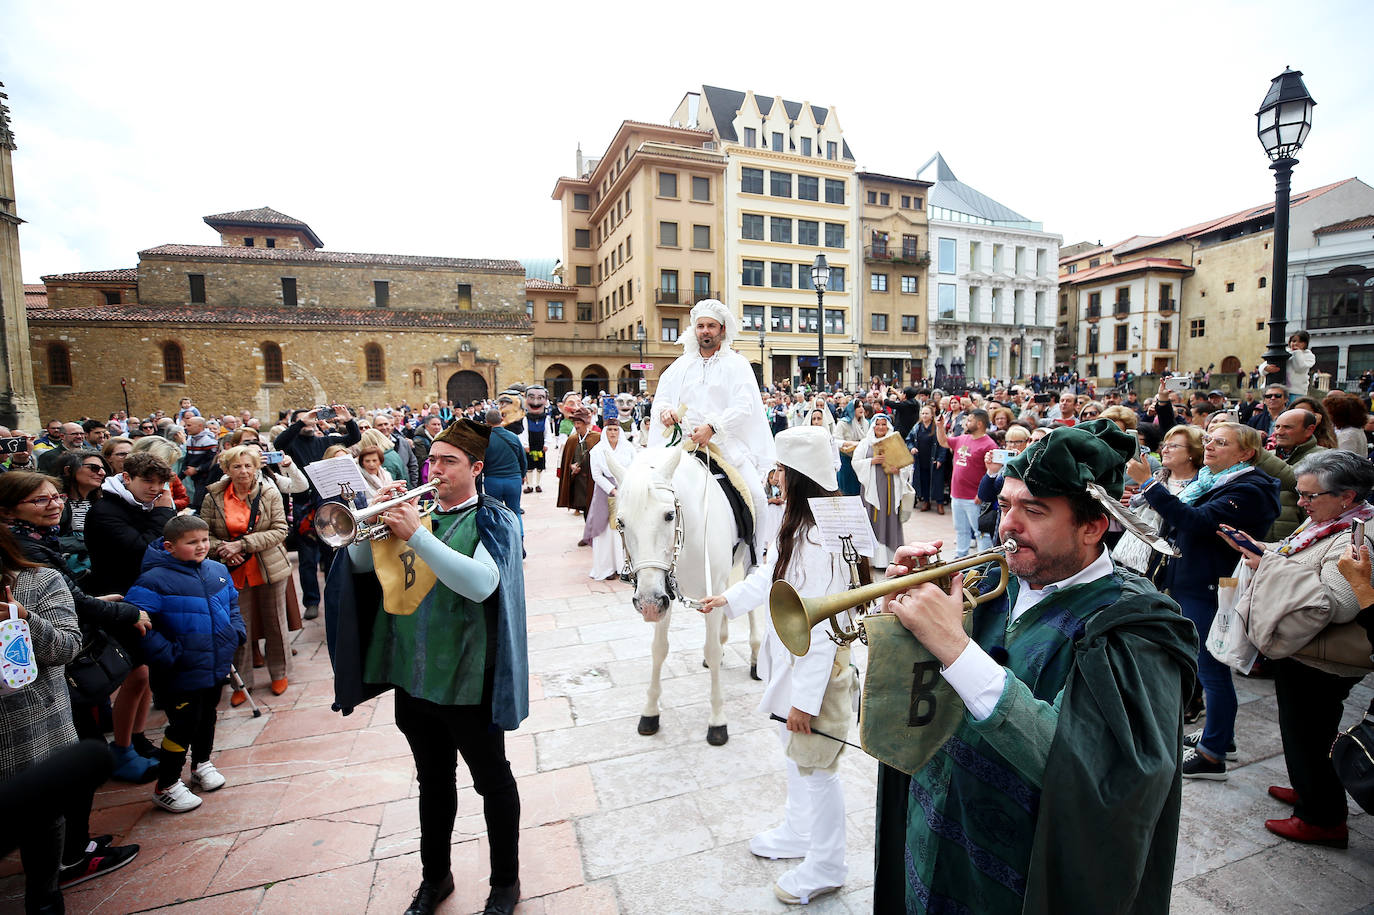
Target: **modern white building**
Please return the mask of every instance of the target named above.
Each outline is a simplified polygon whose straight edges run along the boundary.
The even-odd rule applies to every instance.
[[[1289,328],[1306,328],[1311,336],[1311,347],[1317,358],[1315,371],[1330,373],[1332,388],[1344,387],[1359,379],[1364,371],[1374,371],[1374,215],[1367,215],[1315,228],[1313,246],[1289,252],[1287,293]]]
[[[1060,236],[1044,231],[1041,223],[1030,220],[957,179],[938,152],[917,172],[917,177],[933,181],[928,206],[931,259],[929,270],[929,341],[936,382],[948,373],[962,374],[971,385],[991,377],[1006,379],[1049,373],[1053,368]]]

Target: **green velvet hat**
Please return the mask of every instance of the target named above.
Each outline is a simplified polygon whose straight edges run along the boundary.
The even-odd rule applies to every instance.
[[[1023,480],[1033,496],[1040,498],[1086,493],[1085,485],[1090,482],[1097,484],[1118,500],[1123,493],[1125,464],[1136,454],[1136,439],[1123,431],[1112,420],[1092,420],[1072,426],[1058,427],[1005,465],[1005,475]]]
[[[454,421],[435,438],[435,442],[444,442],[466,452],[472,460],[484,460],[484,455],[492,428],[483,423],[478,423],[466,417],[460,417]]]

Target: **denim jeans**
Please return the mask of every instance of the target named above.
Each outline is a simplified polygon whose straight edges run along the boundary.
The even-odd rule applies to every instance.
[[[977,526],[979,508],[976,499],[952,498],[951,503],[955,530],[956,548],[955,559],[969,555],[975,545],[979,551],[990,549],[992,545],[990,535],[978,533]]]
[[[1200,746],[1210,756],[1224,761],[1227,750],[1234,744],[1234,728],[1238,704],[1230,667],[1214,658],[1204,644],[1217,610],[1215,592],[1210,599],[1199,597],[1175,596],[1186,618],[1193,622],[1199,635],[1198,678],[1203,687],[1206,705],[1206,715]]]
[[[484,490],[486,494],[506,505],[518,517],[522,539],[524,534],[523,525],[523,518],[521,514],[522,478],[513,476],[485,476],[483,482]]]

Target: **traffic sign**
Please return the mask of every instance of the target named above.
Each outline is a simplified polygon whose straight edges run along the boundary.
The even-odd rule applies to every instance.
[[[650,363],[635,363],[630,365],[631,370],[638,371],[649,371],[654,369],[654,364]]]

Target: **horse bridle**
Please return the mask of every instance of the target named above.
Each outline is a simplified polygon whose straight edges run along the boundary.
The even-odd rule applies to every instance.
[[[637,586],[637,575],[640,570],[646,568],[657,569],[665,572],[665,587],[669,601],[678,600],[689,609],[700,609],[703,602],[686,597],[681,591],[676,578],[676,566],[685,538],[680,502],[672,486],[661,486],[654,487],[672,494],[674,517],[674,541],[670,560],[666,563],[660,560],[648,559],[637,562],[633,561],[624,534],[623,520],[618,516],[616,520],[616,528],[621,537],[625,561],[619,577],[621,581]]]

